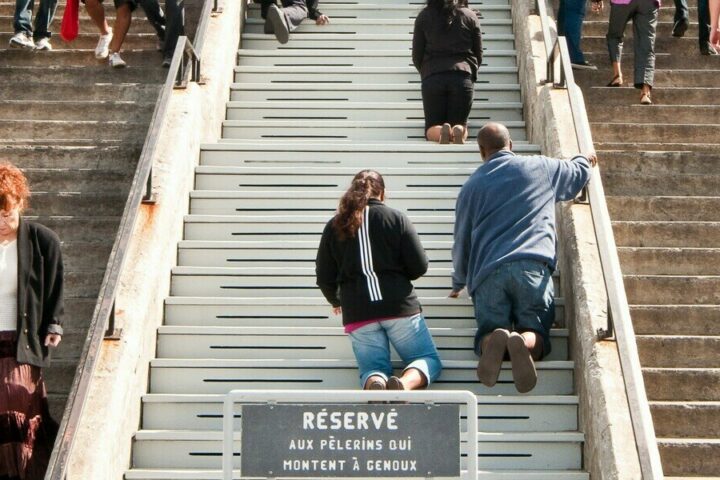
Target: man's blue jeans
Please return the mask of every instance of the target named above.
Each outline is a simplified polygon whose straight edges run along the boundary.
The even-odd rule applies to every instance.
[[[34,8],[35,0],[16,0],[16,4],[14,16],[14,33],[23,32],[37,40],[52,37],[49,28],[55,13],[57,5],[57,0],[39,0],[39,8],[35,17],[35,27],[34,32],[32,26],[32,12]]]
[[[473,293],[476,320],[478,328],[475,340],[475,353],[481,354],[481,342],[484,336],[499,328],[519,332],[533,331],[543,338],[543,357],[551,351],[549,333],[555,317],[554,296],[554,288],[551,271],[544,263],[533,260],[519,260],[502,264],[489,275],[477,288]]]
[[[710,25],[709,0],[698,0],[698,8],[697,15],[699,27],[699,42],[700,46],[707,45],[709,41],[710,33]],[[689,19],[687,0],[674,0],[675,8],[674,21],[676,22],[682,19]]]
[[[416,369],[424,375],[428,385],[437,379],[442,369],[442,365],[436,348],[422,314],[417,314],[412,316],[376,322],[364,326],[353,331],[349,334],[356,359],[359,367],[361,389],[365,386],[367,379],[371,376],[376,375],[387,380],[393,373],[391,358],[390,343],[393,346],[406,366],[404,370],[412,368]]]
[[[581,48],[581,40],[583,23],[586,12],[586,0],[559,0],[557,24],[558,30],[558,34],[566,37],[571,63],[581,64],[585,62],[585,58]]]

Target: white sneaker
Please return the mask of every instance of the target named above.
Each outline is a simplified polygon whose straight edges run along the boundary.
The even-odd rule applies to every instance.
[[[111,68],[125,68],[127,65],[125,61],[120,57],[119,53],[111,53],[108,58],[108,62]]]
[[[21,48],[31,50],[35,48],[34,42],[32,38],[24,32],[17,32],[10,40],[8,45],[12,48]]]
[[[97,59],[106,59],[109,55],[109,46],[113,37],[113,33],[111,29],[108,34],[100,35],[97,45],[94,52]]]
[[[35,43],[35,50],[40,51],[50,51],[52,50],[52,46],[48,38],[42,38]]]

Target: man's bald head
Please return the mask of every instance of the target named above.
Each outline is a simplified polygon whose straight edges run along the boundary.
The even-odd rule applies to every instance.
[[[511,150],[512,146],[512,142],[508,128],[499,123],[486,123],[479,131],[477,138],[478,142],[483,158],[487,158],[500,150]]]

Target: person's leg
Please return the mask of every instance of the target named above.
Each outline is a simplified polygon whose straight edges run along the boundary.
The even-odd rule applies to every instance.
[[[351,332],[349,335],[354,353],[358,364],[361,388],[365,388],[372,381],[372,377],[378,377],[386,381],[392,374],[392,366],[390,356],[390,351],[388,339],[384,329],[376,322],[364,326]]]
[[[425,121],[426,140],[433,142],[440,142],[444,129],[446,134],[449,138],[450,130],[450,125],[445,126],[447,115],[447,107],[445,90],[443,78],[445,74],[434,74],[422,80],[421,89]]]
[[[641,103],[647,104],[650,103],[650,91],[654,82],[655,56],[655,47],[656,29],[658,14],[658,9],[653,0],[636,0],[638,3],[638,8],[633,18],[634,44],[634,55],[635,59],[634,72],[634,87],[641,89]]]
[[[709,3],[710,21],[711,27],[710,38],[709,43],[716,49],[720,48],[720,0],[710,0]]]
[[[683,37],[689,26],[689,13],[687,4],[687,0],[674,0],[675,8],[673,29],[672,30],[672,36],[677,37]]]
[[[621,86],[623,82],[623,78],[621,68],[621,60],[625,27],[631,16],[632,11],[634,7],[628,5],[612,4],[611,2],[608,29],[606,37],[609,55],[613,70],[613,78],[607,86]]]
[[[308,18],[308,11],[305,0],[282,0],[283,9],[282,10],[285,15],[285,17],[289,31],[291,32],[297,29],[304,19]]]
[[[586,0],[565,0],[566,8],[564,23],[565,36],[567,41],[570,59],[572,64],[583,65],[587,62],[581,49],[581,42],[583,22],[586,14]]]
[[[13,25],[14,33],[25,33],[28,37],[32,37],[32,12],[34,4],[34,0],[16,0]]]
[[[33,34],[34,39],[36,42],[42,39],[52,37],[49,28],[55,14],[57,6],[57,0],[40,0],[39,8],[35,16],[35,26]]]
[[[111,30],[106,20],[105,11],[101,1],[99,0],[85,0],[85,7],[89,16],[93,22],[98,28],[100,35],[107,35],[111,33]]]
[[[399,381],[402,389],[411,390],[426,387],[438,378],[442,369],[442,365],[436,348],[422,314],[418,314],[410,317],[380,322],[380,326],[384,328],[391,343],[403,361],[406,366]],[[388,389],[392,384],[388,382]]]
[[[565,36],[565,21],[567,5],[567,0],[559,0],[556,22],[557,34],[560,36]]]
[[[699,29],[699,45],[701,54],[706,55],[713,55],[717,53],[714,48],[709,45],[710,39],[711,24],[709,6],[709,0],[698,0],[698,9],[697,13]]]
[[[137,0],[145,13],[146,17],[156,33],[160,42],[164,43],[166,36],[166,16],[163,11],[158,0]]]
[[[131,23],[133,6],[128,2],[123,2],[123,3],[116,5],[116,20],[114,26],[114,35],[109,47],[111,54],[120,52]]]
[[[468,120],[472,107],[474,92],[474,85],[471,75],[465,72],[453,72],[448,77],[447,121],[452,127],[452,139],[454,143],[459,144],[464,143],[468,134]]]
[[[184,27],[185,14],[184,9],[184,0],[166,0],[166,28],[164,49],[163,54],[166,59],[171,59],[174,53],[178,38],[180,36],[185,34]]]

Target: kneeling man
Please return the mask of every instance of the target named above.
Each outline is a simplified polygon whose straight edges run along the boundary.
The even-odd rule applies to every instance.
[[[552,275],[556,265],[555,203],[575,198],[587,183],[596,160],[594,153],[567,161],[540,156],[517,156],[512,151],[512,142],[507,127],[497,123],[488,123],[477,133],[480,152],[485,163],[475,171],[461,189],[456,203],[453,253],[453,289],[449,297],[456,298],[465,286],[473,301],[478,329],[475,340],[475,351],[480,357],[477,369],[478,379],[488,387],[496,383],[506,352],[511,360],[513,377],[517,391],[524,393],[534,389],[537,379],[534,363],[550,352],[549,331],[554,319],[554,293]]]

